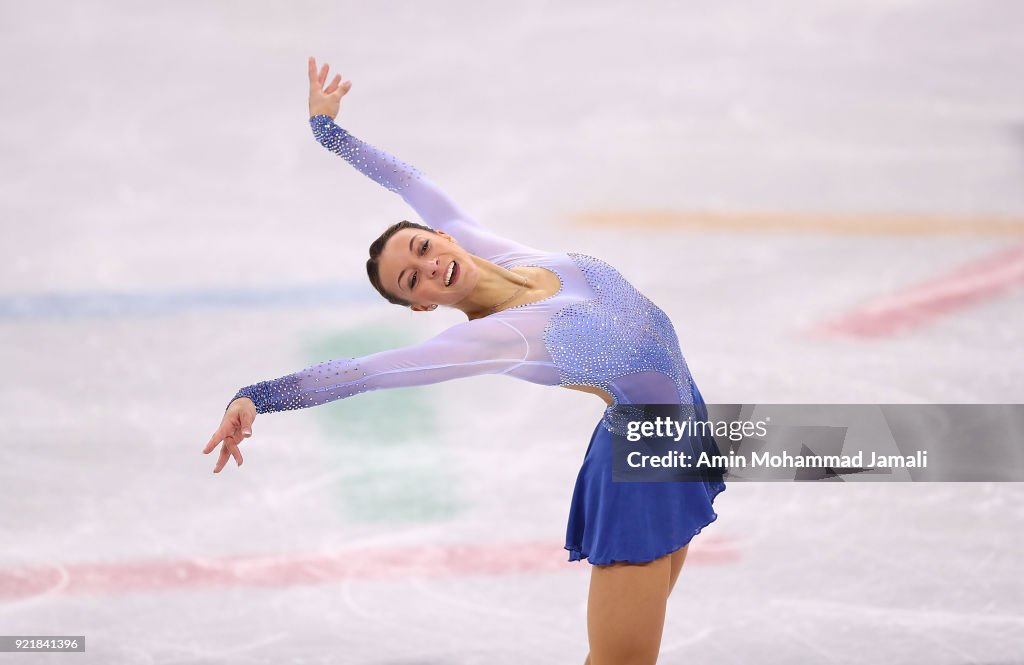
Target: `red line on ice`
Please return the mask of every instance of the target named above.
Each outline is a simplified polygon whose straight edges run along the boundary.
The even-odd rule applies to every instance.
[[[316,584],[348,579],[381,579],[423,576],[468,575],[496,575],[580,570],[590,567],[585,562],[569,563],[565,549],[534,543],[506,543],[494,545],[458,544],[395,548],[352,550],[326,554],[267,556],[242,556],[166,561],[159,560],[115,563],[79,563],[0,569],[0,599],[13,599],[47,595],[89,593],[116,593],[147,590],[173,590],[231,586],[240,587],[284,587],[293,585]],[[706,535],[687,555],[686,566],[730,563],[740,557],[730,541]]]
[[[813,327],[809,333],[827,336],[879,337],[908,330],[920,326],[941,315],[997,295],[1024,281],[1024,246],[1018,246],[980,259],[959,268],[946,276],[920,283],[904,291],[873,301]]]

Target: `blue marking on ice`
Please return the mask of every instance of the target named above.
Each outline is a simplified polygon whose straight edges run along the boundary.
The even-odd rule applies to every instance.
[[[328,282],[318,284],[298,285],[281,288],[236,287],[215,289],[201,288],[172,291],[95,291],[10,295],[0,297],[0,321],[31,321],[50,319],[131,317],[159,316],[199,310],[215,309],[313,307],[364,302],[380,299],[367,284],[352,282]]]

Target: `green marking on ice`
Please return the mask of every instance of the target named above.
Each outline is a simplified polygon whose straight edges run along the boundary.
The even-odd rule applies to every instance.
[[[335,455],[332,464],[349,472],[337,481],[336,489],[341,511],[350,519],[360,522],[388,523],[446,521],[462,510],[449,454],[441,438],[431,403],[429,388],[418,387],[373,391],[315,407],[316,416]],[[310,334],[302,346],[311,365],[334,358],[357,357],[413,343],[401,330],[371,326],[326,335]]]

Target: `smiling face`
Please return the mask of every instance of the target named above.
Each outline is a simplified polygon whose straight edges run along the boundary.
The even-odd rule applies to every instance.
[[[432,305],[453,306],[468,296],[476,284],[479,277],[478,269],[468,253],[449,236],[441,231],[432,232],[416,228],[403,228],[389,238],[378,260],[379,275],[384,288],[390,293],[410,303],[413,309],[422,310]]]

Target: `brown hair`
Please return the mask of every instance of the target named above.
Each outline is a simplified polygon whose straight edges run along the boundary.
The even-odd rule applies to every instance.
[[[388,292],[384,287],[380,277],[379,268],[379,258],[388,240],[399,231],[406,228],[417,228],[434,233],[433,229],[425,225],[405,220],[403,220],[394,224],[384,231],[369,247],[369,258],[366,264],[367,274],[370,282],[381,295],[391,303],[408,307],[411,303]]]

